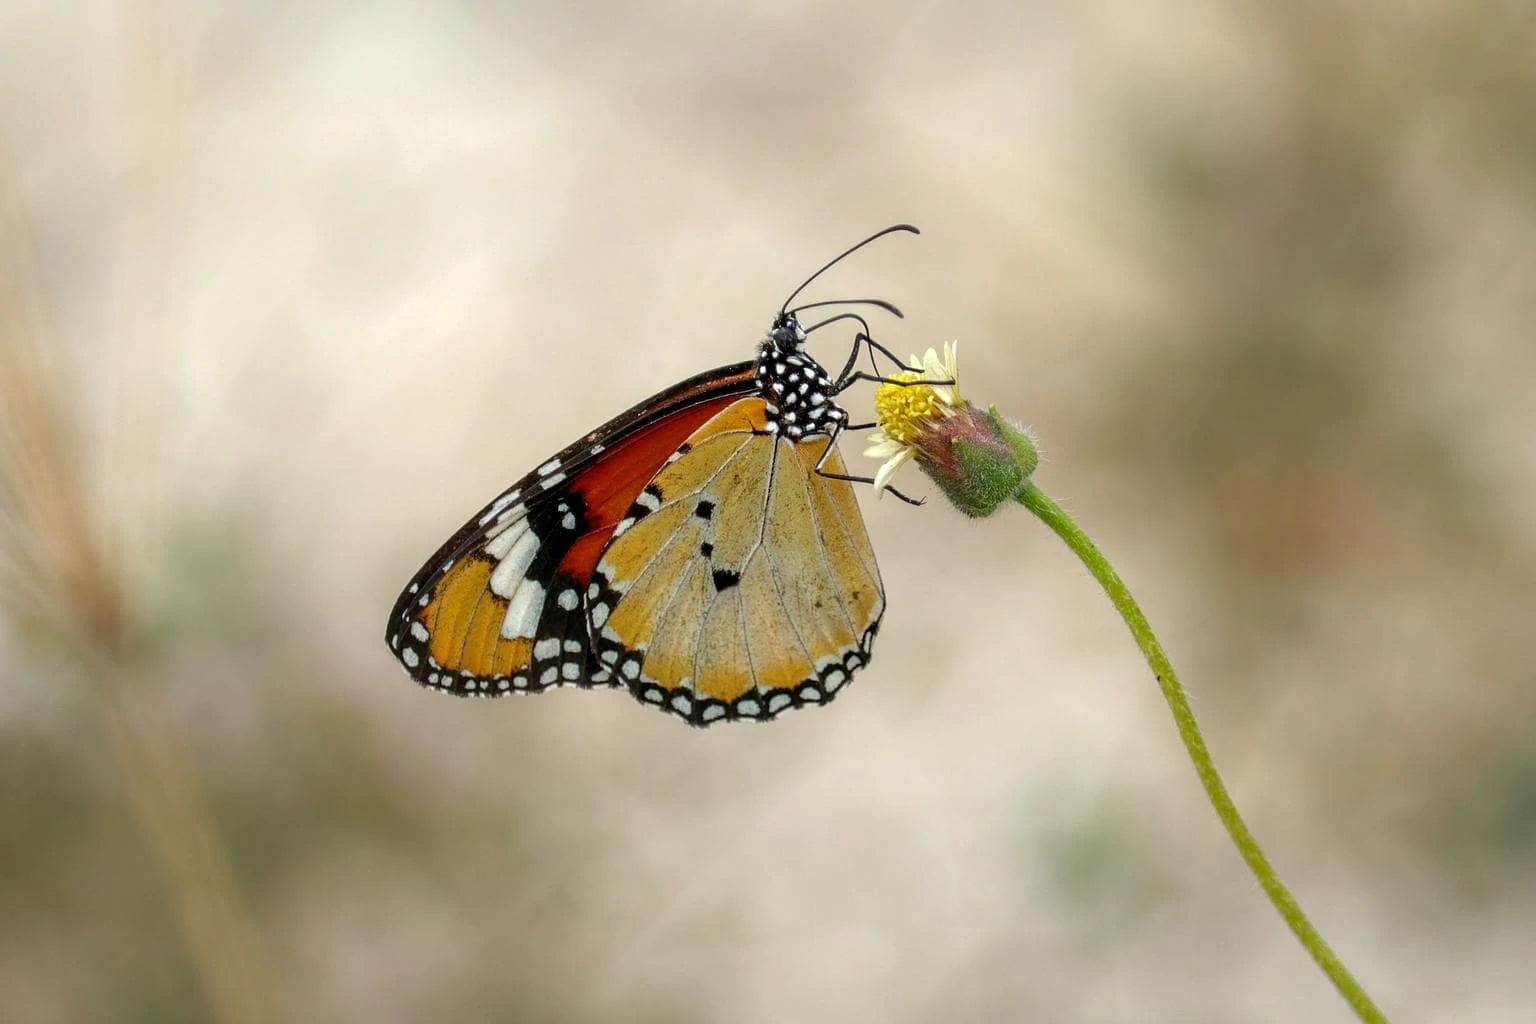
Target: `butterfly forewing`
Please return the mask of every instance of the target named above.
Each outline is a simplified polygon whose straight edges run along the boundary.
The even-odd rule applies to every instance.
[[[387,642],[413,678],[429,686],[464,695],[530,692],[561,684],[601,685],[591,655],[584,597],[597,560],[626,511],[641,497],[644,487],[692,432],[753,387],[748,363],[697,376],[641,404],[572,444],[500,495],[444,544],[408,584],[390,617]]]

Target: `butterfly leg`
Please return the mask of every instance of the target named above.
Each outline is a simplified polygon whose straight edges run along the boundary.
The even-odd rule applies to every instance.
[[[877,350],[888,357],[900,370],[921,373],[922,367],[907,367],[888,349],[871,338],[869,325],[863,317],[852,313],[844,313],[825,320],[806,329],[806,334],[840,320],[850,319],[859,323],[861,329],[856,335],[847,361],[842,370],[835,379],[841,381],[847,378],[852,372],[862,346],[868,346],[872,368],[877,375],[880,371],[873,356]]]
[[[872,368],[878,376],[879,370],[873,355],[877,350],[886,356],[902,371],[922,373],[921,367],[914,368],[906,366],[888,349],[874,340],[867,332],[867,324],[866,329],[856,335],[849,357],[843,368],[835,379],[840,385],[852,375],[861,347],[867,347]]]
[[[875,482],[873,477],[867,477],[827,472],[822,467],[833,451],[839,435],[847,428],[840,421],[832,430],[825,448],[814,468],[816,473],[824,478],[857,483],[871,484]],[[885,489],[902,501],[915,506],[925,505],[925,499],[915,499],[888,485]]]
[[[831,391],[833,395],[839,394],[860,380],[900,386],[910,386],[919,384],[952,386],[957,382],[953,380],[900,380],[880,375],[874,361],[874,352],[878,350],[899,367],[901,371],[920,374],[924,371],[921,367],[907,367],[888,349],[878,343],[865,332],[860,332],[856,337],[849,358],[833,383]],[[868,347],[872,366],[876,371],[873,375],[854,370],[861,345]]]
[[[842,369],[835,379],[840,382],[847,378],[852,372],[859,356],[862,340],[869,336],[861,331],[856,337],[847,361]]]
[[[866,334],[860,340],[868,346],[872,366],[878,375],[878,368],[874,360],[874,352],[878,351],[885,356],[902,371],[921,373],[923,367],[912,367],[905,364],[889,350]]]
[[[904,387],[918,385],[929,385],[952,386],[956,384],[956,380],[930,380],[926,379],[908,380],[901,380],[869,374],[857,371],[839,378],[833,385],[831,391],[834,395],[839,394],[859,381],[867,381],[878,384],[887,384]]]

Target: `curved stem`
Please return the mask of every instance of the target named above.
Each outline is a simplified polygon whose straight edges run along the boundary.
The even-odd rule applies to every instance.
[[[1210,803],[1249,868],[1286,923],[1361,1020],[1373,1024],[1386,1024],[1387,1019],[1314,927],[1294,897],[1280,879],[1240,815],[1216,769],[1194,717],[1185,692],[1152,629],[1123,581],[1091,540],[1056,502],[1030,481],[1018,494],[1016,498],[1057,534],[1080,559],[1103,588],[1131,632],[1155,676]]]

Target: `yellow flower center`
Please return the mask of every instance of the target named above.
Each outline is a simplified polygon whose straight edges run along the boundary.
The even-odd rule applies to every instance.
[[[906,445],[912,445],[929,424],[947,416],[949,408],[937,395],[932,387],[924,384],[906,385],[883,383],[877,387],[874,396],[874,404],[879,425],[886,436]],[[899,372],[892,377],[896,381],[923,381],[923,375],[913,372]]]

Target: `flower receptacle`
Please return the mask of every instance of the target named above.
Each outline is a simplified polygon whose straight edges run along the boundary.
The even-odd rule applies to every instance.
[[[989,516],[1005,503],[1012,502],[1039,464],[1038,452],[1028,432],[999,413],[994,405],[983,411],[967,403],[920,442],[919,467],[933,480],[960,512],[975,519]]]

